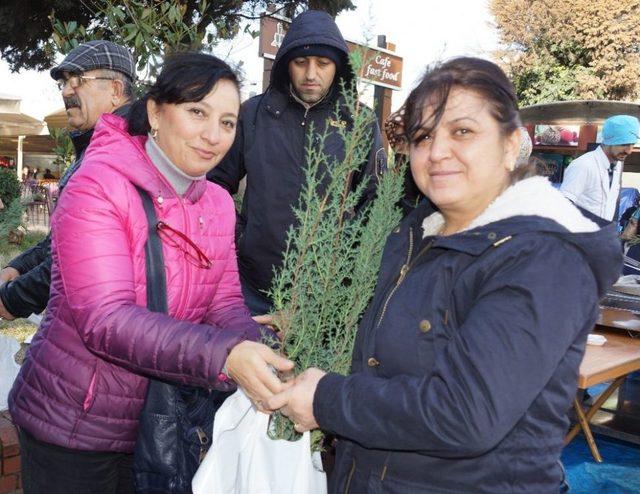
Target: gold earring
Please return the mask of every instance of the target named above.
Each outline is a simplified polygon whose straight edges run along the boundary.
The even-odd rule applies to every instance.
[[[151,135],[154,140],[156,139],[158,134],[158,130],[154,128],[151,131]]]

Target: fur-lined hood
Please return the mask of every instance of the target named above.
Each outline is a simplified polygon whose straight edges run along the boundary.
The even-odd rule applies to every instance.
[[[508,188],[489,205],[487,209],[476,218],[464,231],[470,230],[503,220],[520,216],[532,216],[546,218],[565,228],[568,232],[593,232],[601,229],[597,224],[583,215],[578,208],[569,201],[565,196],[552,186],[545,177],[532,177],[518,182]],[[444,217],[437,211],[423,219],[423,228],[424,236],[429,236],[437,234],[444,224]]]
[[[586,259],[597,280],[601,296],[621,274],[621,249],[614,223],[603,226],[588,218],[544,177],[532,177],[521,181],[509,187],[488,206],[465,230],[450,236],[438,238],[433,245],[451,248],[475,255],[479,255],[491,245],[498,245],[518,235],[537,233],[552,235],[572,244]],[[436,235],[445,223],[442,215],[429,204],[423,202],[421,218],[422,233],[424,237]]]

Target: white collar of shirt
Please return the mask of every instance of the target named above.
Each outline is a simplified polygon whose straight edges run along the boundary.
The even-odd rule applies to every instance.
[[[618,169],[619,160],[610,161],[603,149],[601,144],[596,150],[596,157],[597,161],[602,169],[608,173],[610,168],[611,163],[614,163],[614,170]]]

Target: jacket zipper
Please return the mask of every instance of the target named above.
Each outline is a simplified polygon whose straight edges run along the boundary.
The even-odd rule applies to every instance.
[[[302,140],[303,144],[302,147],[302,151],[300,159],[300,164],[306,164],[306,155],[307,137],[308,139],[306,122],[309,109],[304,107],[304,113],[303,118],[301,122],[302,134]]]
[[[307,108],[306,106],[305,109],[305,110],[302,122],[301,121],[301,126],[306,127],[306,122],[308,113],[311,107]],[[306,132],[305,133],[306,135]]]
[[[97,363],[87,390],[83,404],[83,413],[86,414],[92,406],[95,399],[95,390],[97,379]]]
[[[394,286],[389,293],[383,306],[383,309],[376,325],[376,330],[380,325],[386,312],[389,303],[392,297],[400,285],[404,280],[409,271],[424,254],[429,251],[435,241],[435,237],[422,249],[418,253],[412,261],[411,257],[413,249],[413,230],[409,229],[410,235],[409,250],[406,263],[401,268],[399,276]]]
[[[95,392],[97,381],[98,366],[98,362],[96,361],[91,379],[84,398],[82,408],[82,412],[76,419],[71,432],[71,439],[75,439],[77,430],[81,423],[86,417],[88,413],[96,399]]]
[[[185,286],[178,310],[176,310],[176,318],[182,318],[182,313],[186,308],[187,302],[189,299],[189,294],[191,283],[190,276],[192,267],[184,254],[181,256],[183,261],[185,276]],[[185,235],[190,236],[189,225],[189,219],[186,210],[185,203],[185,199],[181,197],[180,201],[182,209],[184,221],[184,227]]]
[[[409,232],[409,247],[406,262],[402,266],[400,270],[399,276],[395,284],[391,290],[388,294],[386,298],[376,326],[377,329],[383,319],[387,309],[388,304],[391,298],[397,289],[404,279],[406,275],[409,268],[409,264],[413,250],[413,231],[410,227]]]
[[[348,494],[350,489],[350,487],[354,473],[355,473],[356,464],[355,459],[352,459],[352,466],[349,472],[347,480],[345,487],[344,494]]]

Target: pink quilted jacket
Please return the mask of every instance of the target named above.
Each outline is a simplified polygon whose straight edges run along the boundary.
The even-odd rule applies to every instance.
[[[229,385],[217,379],[231,348],[245,339],[257,340],[261,328],[251,318],[241,296],[234,245],[234,204],[227,192],[204,179],[193,183],[181,199],[146,156],[143,137],[131,137],[126,130],[126,122],[115,115],[102,115],[81,166],[65,189],[52,220],[53,258],[51,291],[46,316],[10,394],[10,411],[15,422],[40,440],[72,449],[132,452],[149,376],[186,384],[226,389]],[[163,240],[169,315],[147,311],[144,246],[147,238],[147,220],[135,184],[149,192],[154,201],[158,219],[188,236],[214,263],[210,269],[199,268],[187,260],[182,250]]]

